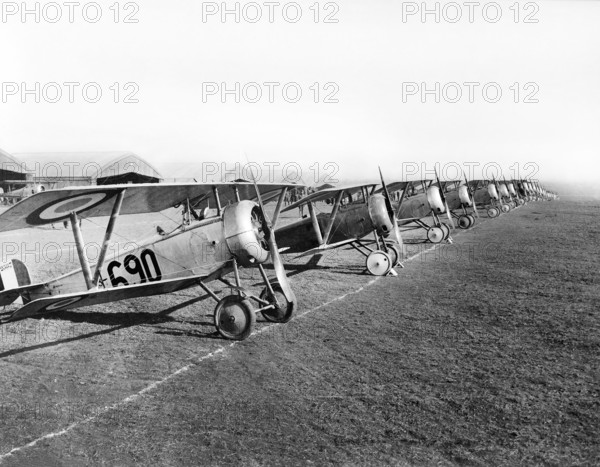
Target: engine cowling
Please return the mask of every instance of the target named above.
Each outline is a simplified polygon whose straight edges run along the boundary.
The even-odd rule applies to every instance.
[[[223,230],[226,243],[229,250],[236,258],[242,266],[248,266],[259,263],[264,263],[268,258],[270,253],[268,243],[266,224],[258,205],[250,200],[243,200],[237,203],[228,206],[224,209],[223,216]]]
[[[443,201],[441,195],[439,187],[435,186],[432,186],[428,188],[426,196],[431,209],[438,214],[445,212],[445,206]]]
[[[507,188],[506,184],[502,183],[499,184],[500,193],[502,196],[507,197],[509,196],[508,188]]]
[[[516,196],[517,194],[514,186],[513,183],[509,183],[508,185],[508,189],[511,195]]]
[[[500,199],[499,198],[498,193],[496,189],[496,187],[494,183],[490,183],[487,188],[489,196],[493,199],[496,200]]]
[[[374,194],[369,199],[369,205],[368,210],[371,221],[378,234],[386,236],[392,232],[394,228],[393,224],[387,209],[385,198],[382,194]]]
[[[463,185],[459,186],[458,191],[459,198],[462,204],[467,206],[471,206],[472,205],[472,201],[470,198],[468,189],[466,185]]]

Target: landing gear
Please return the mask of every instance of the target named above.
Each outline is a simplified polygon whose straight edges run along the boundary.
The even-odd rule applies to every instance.
[[[387,246],[388,252],[387,252],[391,259],[392,265],[392,267],[395,267],[401,264],[401,250],[397,245],[393,244],[388,244]]]
[[[391,271],[392,267],[392,260],[390,255],[380,250],[375,250],[368,255],[366,261],[366,267],[369,272],[373,275],[378,276],[385,276]]]
[[[444,223],[440,223],[440,227],[443,231],[444,232],[444,236],[443,239],[446,240],[450,237],[450,227]]]
[[[458,219],[458,224],[459,228],[463,229],[467,229],[471,226],[473,222],[472,221],[468,215],[461,215]]]
[[[517,200],[519,206],[523,206],[525,204],[525,200],[521,198],[519,198],[518,201]]]
[[[508,213],[510,210],[511,209],[509,205],[507,204],[502,204],[501,209],[503,213]]]
[[[469,218],[470,222],[469,228],[473,226],[475,223],[475,217],[473,215],[469,214],[468,213],[467,218]]]
[[[493,207],[492,207],[487,210],[487,213],[490,218],[494,218],[498,216],[499,215],[499,211],[497,208]]]
[[[441,242],[445,239],[445,235],[443,230],[439,227],[430,227],[427,231],[427,237],[430,242],[436,244]]]
[[[233,294],[225,297],[219,301],[214,310],[214,323],[217,330],[223,337],[233,340],[245,340],[251,333],[256,321],[255,313],[249,301],[241,296]]]
[[[286,323],[291,320],[295,309],[295,300],[291,301],[287,300],[280,285],[278,284],[274,284],[271,286],[273,293],[270,292],[268,287],[265,287],[261,293],[259,298],[270,303],[273,306],[270,308],[260,310],[264,318],[268,321],[278,323]]]

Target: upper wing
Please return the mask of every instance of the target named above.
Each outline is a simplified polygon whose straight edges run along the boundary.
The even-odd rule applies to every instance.
[[[323,189],[310,194],[283,209],[282,212],[285,212],[291,210],[309,202],[315,202],[322,201],[333,198],[341,191],[343,191],[351,195],[361,191],[364,188],[370,189],[376,186],[376,184],[362,184],[360,185],[356,185]]]
[[[146,184],[108,185],[77,187],[46,191],[34,194],[15,205],[0,215],[0,232],[57,222],[67,219],[72,211],[84,218],[110,215],[113,205],[110,201],[120,192],[125,190],[120,214],[133,214],[164,211],[188,200],[194,204],[213,196],[213,191],[217,190],[222,206],[237,200],[236,189],[240,199],[254,199],[256,196],[254,184],[250,182],[234,182],[230,183],[190,184]],[[263,200],[268,201],[277,196],[281,189],[298,187],[299,185],[289,184],[257,184]]]
[[[389,183],[385,183],[389,192],[404,191],[410,183],[414,187],[419,188],[422,182],[426,182],[427,184],[433,180],[430,179],[425,179],[421,180],[403,181],[398,181]],[[380,187],[377,191],[379,193],[384,189]]]

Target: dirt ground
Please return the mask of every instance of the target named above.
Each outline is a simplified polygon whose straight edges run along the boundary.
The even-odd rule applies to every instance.
[[[258,316],[257,331],[246,341],[233,344],[215,335],[211,317],[214,305],[199,289],[58,313],[46,319],[30,319],[0,327],[0,464],[11,465],[340,465],[532,465],[597,465],[600,461],[600,315],[597,308],[600,301],[600,202],[565,200],[533,203],[495,219],[482,219],[473,230],[454,233],[454,243],[431,250],[425,245],[410,245],[414,256],[396,276],[376,279],[363,273],[363,260],[355,251],[336,251],[314,267],[306,266],[308,260],[291,261],[287,268],[300,303],[296,318],[286,325],[270,325]],[[50,272],[43,243],[31,274],[40,280]],[[60,228],[44,230],[44,241],[60,243],[71,236]],[[260,287],[258,274],[248,270],[243,277],[258,291]],[[86,238],[100,239],[102,230],[84,226]],[[135,228],[154,229],[152,221],[140,220]],[[29,236],[40,231],[19,236],[17,243],[30,244]],[[63,257],[51,266],[64,267]]]

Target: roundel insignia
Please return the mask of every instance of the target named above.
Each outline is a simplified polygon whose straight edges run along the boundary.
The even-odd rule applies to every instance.
[[[67,219],[72,212],[79,213],[86,211],[104,202],[115,195],[117,191],[95,191],[89,193],[79,194],[66,198],[59,199],[46,204],[37,209],[28,215],[26,220],[29,225],[39,225],[61,221]]]
[[[44,309],[44,311],[49,312],[59,310],[71,305],[83,299],[85,297],[71,297],[73,298],[68,298],[61,300],[60,300],[49,305]]]

